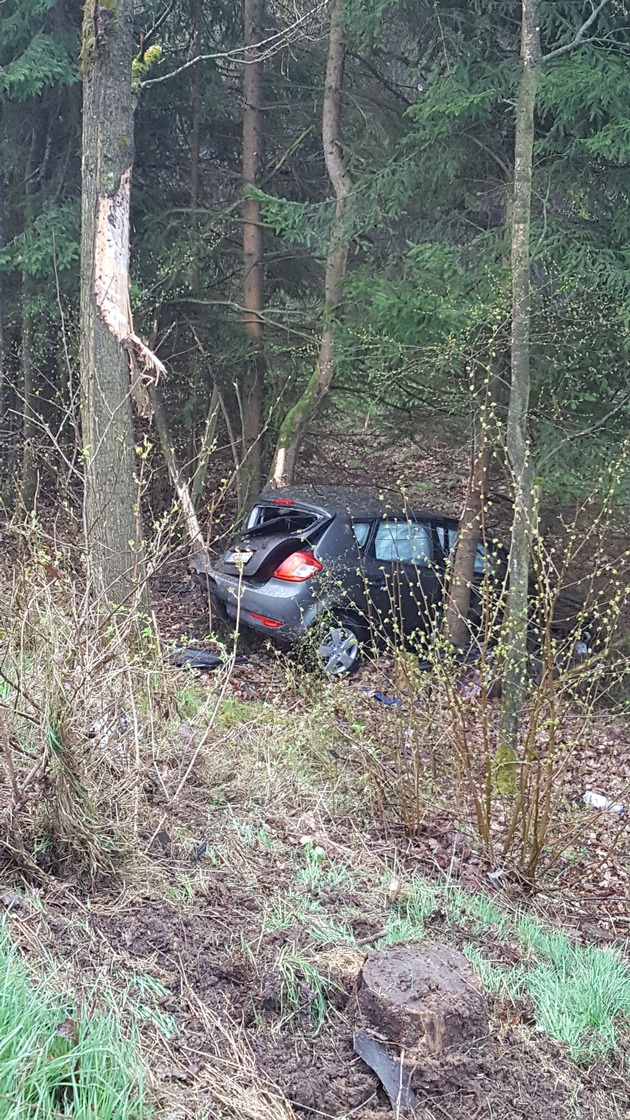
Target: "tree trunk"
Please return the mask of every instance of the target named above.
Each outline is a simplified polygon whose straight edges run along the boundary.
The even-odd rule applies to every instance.
[[[23,398],[22,441],[22,461],[19,490],[22,512],[30,513],[34,506],[36,490],[35,410],[35,372],[33,311],[32,304],[35,294],[35,280],[30,274],[22,273],[21,353],[22,388]],[[37,163],[39,140],[37,124],[33,123],[24,177],[25,202],[24,228],[28,236],[33,218],[33,201],[37,193],[39,173]]]
[[[22,283],[21,347],[20,353],[22,380],[23,409],[22,416],[22,458],[19,485],[20,506],[23,513],[29,514],[34,507],[37,483],[35,436],[36,430],[34,407],[35,397],[35,369],[32,306],[35,288],[33,277],[23,274]]]
[[[83,91],[81,277],[81,343],[82,437],[85,466],[84,518],[90,580],[94,591],[117,603],[130,601],[142,578],[142,529],[136,481],[131,396],[130,356],[137,341],[132,332],[128,290],[130,189],[133,154],[133,108],[131,86],[133,0],[85,0],[82,47]]]
[[[195,300],[200,300],[202,287],[199,254],[200,237],[199,220],[200,178],[201,119],[203,103],[202,94],[202,68],[196,65],[192,72],[192,114],[190,190],[192,250],[191,290]],[[201,444],[195,458],[195,467],[190,488],[190,498],[194,511],[199,507],[214,441],[219,410],[217,386],[213,383]],[[202,54],[202,0],[193,0],[192,7],[194,55],[198,57]],[[191,376],[195,374],[194,366],[198,366],[200,355],[195,350],[191,367]],[[179,470],[180,481],[184,478]]]
[[[533,467],[527,432],[530,377],[530,233],[535,111],[540,55],[540,35],[537,0],[522,0],[521,71],[516,111],[514,189],[513,195],[511,265],[512,279],[511,376],[507,431],[507,454],[514,486],[514,509],[509,564],[509,583],[506,626],[500,749],[505,755],[499,761],[503,763],[515,758],[526,677],[529,560],[536,508]]]
[[[199,264],[199,215],[198,211],[199,199],[200,130],[202,105],[201,68],[198,64],[192,70],[192,119],[191,142],[190,193],[191,221],[191,230],[193,241],[192,252],[193,260],[191,280],[191,289],[195,298],[200,298],[201,282]],[[201,0],[194,0],[192,8],[194,55],[198,57],[201,53]]]
[[[492,449],[484,413],[475,423],[472,451],[471,471],[461,518],[457,528],[457,538],[454,551],[444,619],[445,629],[448,640],[459,650],[466,650],[470,643],[469,619],[476,550],[480,541],[485,500],[485,487],[487,483]]]
[[[263,231],[260,219],[260,204],[256,199],[244,197],[243,204],[243,321],[246,339],[246,372],[242,382],[244,498],[261,489],[261,449],[264,370],[263,327],[261,316],[264,305],[263,279],[264,263]],[[244,36],[247,49],[243,71],[243,184],[245,189],[258,184],[262,172],[264,136],[263,113],[263,64],[256,44],[263,38],[264,0],[244,0]]]
[[[5,411],[5,365],[4,342],[4,292],[3,273],[0,269],[0,434],[2,433]],[[0,254],[4,249],[5,242],[4,231],[4,189],[5,185],[4,170],[4,123],[0,107]],[[3,480],[2,464],[0,461],[0,481]]]
[[[273,467],[272,482],[279,487],[290,485],[293,480],[298,449],[302,435],[330,388],[334,370],[335,353],[333,332],[334,320],[340,304],[342,282],[345,277],[349,247],[349,232],[347,222],[348,204],[352,183],[345,169],[341,141],[341,106],[346,46],[343,24],[344,0],[335,0],[331,14],[327,68],[322,121],[323,144],[326,167],[335,195],[335,209],[326,265],[324,315],[318,362],[301,397],[286,415],[280,430]]]

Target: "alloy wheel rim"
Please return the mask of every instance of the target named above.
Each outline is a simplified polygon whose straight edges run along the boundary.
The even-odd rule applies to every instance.
[[[352,631],[345,627],[338,626],[331,629],[317,648],[317,655],[323,671],[330,675],[341,675],[350,671],[356,662],[359,654],[359,643],[357,637]]]

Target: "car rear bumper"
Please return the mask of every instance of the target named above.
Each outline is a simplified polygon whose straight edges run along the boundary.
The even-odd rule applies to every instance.
[[[262,587],[213,570],[204,579],[204,583],[211,595],[222,604],[229,619],[281,642],[291,642],[303,635],[321,609],[321,605],[313,597],[308,586],[277,580],[268,580]]]

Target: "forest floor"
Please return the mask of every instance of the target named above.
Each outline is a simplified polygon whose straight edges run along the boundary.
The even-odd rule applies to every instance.
[[[36,859],[47,880],[39,889],[9,887],[3,898],[11,937],[39,975],[51,975],[67,1003],[117,1009],[128,1029],[137,1028],[152,1101],[160,1118],[238,1117],[265,1120],[355,1117],[360,1120],[386,1119],[392,1111],[376,1077],[353,1050],[358,976],[368,953],[377,946],[420,942],[447,943],[465,952],[483,979],[490,1011],[488,1036],[440,1080],[415,1082],[417,1118],[610,1118],[627,1116],[630,1105],[630,974],[621,962],[628,961],[628,835],[602,867],[600,853],[610,840],[610,815],[600,814],[583,830],[561,891],[551,883],[529,894],[509,875],[498,890],[461,812],[439,779],[422,800],[416,836],[408,839],[393,813],[382,816],[363,744],[395,742],[404,711],[385,708],[364,692],[367,686],[394,691],[387,666],[365,668],[353,681],[327,684],[301,678],[296,666],[259,651],[225,679],[174,670],[156,760],[155,781],[145,775],[135,854],[117,876],[87,886],[43,843]],[[585,779],[596,788],[628,786],[622,728],[608,727],[610,755],[595,749],[573,779],[579,796]],[[217,715],[180,796],[169,802],[194,754],[210,710]],[[102,744],[112,758],[125,749],[125,729]]]
[[[496,867],[477,842],[472,815],[444,741],[422,741],[421,697],[410,694],[389,658],[365,666],[349,681],[329,682],[305,672],[299,662],[258,645],[229,672],[198,674],[163,663],[160,669],[124,665],[105,679],[93,706],[75,707],[72,751],[93,804],[133,835],[133,844],[113,875],[88,876],[71,857],[78,851],[69,822],[42,826],[43,806],[59,807],[60,778],[41,779],[40,800],[21,830],[41,876],[35,885],[5,862],[1,880],[6,929],[34,974],[54,986],[62,1035],[83,1005],[86,1019],[114,1011],[127,1035],[136,1031],[149,1101],[157,1120],[343,1120],[386,1120],[393,1113],[379,1080],[352,1048],[359,1021],[356,994],[365,957],[377,946],[444,942],[464,952],[482,978],[489,1005],[489,1033],[441,1076],[414,1079],[417,1120],[535,1120],[611,1120],[630,1116],[630,816],[588,811],[580,799],[587,788],[629,803],[630,757],[626,720],[606,707],[585,730],[577,715],[562,731],[581,740],[566,773],[551,837],[572,839],[537,890],[526,889],[515,874],[493,877]],[[208,627],[203,602],[180,572],[166,571],[156,585],[154,607],[163,647],[184,640],[203,645]],[[438,454],[421,487],[427,504],[456,511],[461,498],[462,466]],[[401,805],[399,759],[414,741],[423,776],[411,805]],[[34,705],[43,686],[47,635],[42,631],[29,686]],[[42,592],[67,612],[68,588],[57,578]],[[51,627],[60,665],[64,657],[59,619]],[[373,692],[403,699],[401,708],[380,703]],[[343,473],[352,478],[355,451],[350,447]],[[55,1116],[75,1115],[65,1097]]]

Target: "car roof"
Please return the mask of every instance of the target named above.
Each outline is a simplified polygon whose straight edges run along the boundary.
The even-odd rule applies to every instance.
[[[355,518],[381,516],[385,514],[389,517],[438,519],[457,525],[456,518],[432,509],[419,509],[408,503],[400,492],[388,487],[381,488],[362,486],[328,486],[315,484],[292,486],[281,489],[265,489],[257,501],[291,500],[300,505],[307,505],[330,514],[346,513]]]

